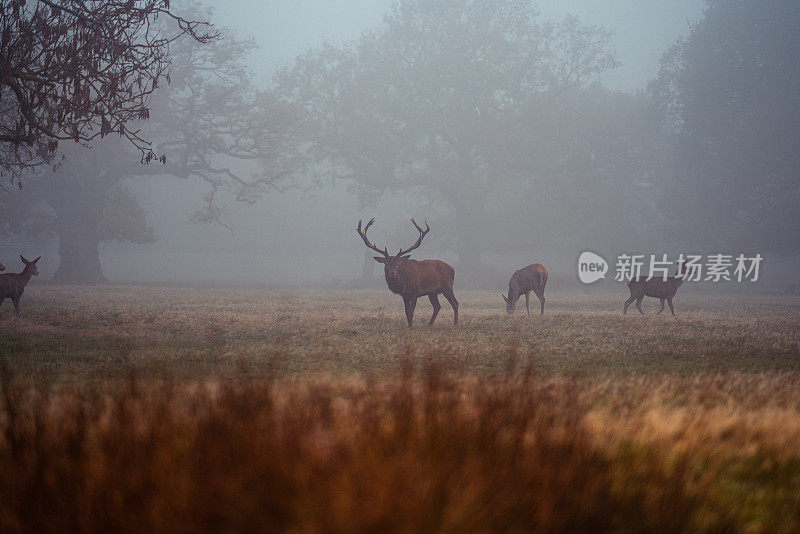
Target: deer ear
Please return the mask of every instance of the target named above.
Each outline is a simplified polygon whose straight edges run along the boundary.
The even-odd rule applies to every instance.
[[[410,255],[404,255],[399,258],[399,260],[403,261],[407,261],[410,257]]]
[[[386,264],[386,258],[384,257],[373,257],[377,262]]]
[[[26,264],[31,263],[28,260],[21,255],[20,254],[20,258],[24,264]]]
[[[508,298],[503,294],[501,292],[501,295],[506,303],[507,301],[508,303]]]
[[[41,260],[41,256],[39,257],[38,257],[31,262],[34,263],[34,264],[38,262],[39,260],[40,258]]]

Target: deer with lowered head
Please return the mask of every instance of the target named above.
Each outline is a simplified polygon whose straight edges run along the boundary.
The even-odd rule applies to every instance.
[[[530,316],[529,297],[532,290],[540,300],[541,308],[540,316],[544,314],[545,301],[544,292],[546,283],[548,276],[548,270],[542,265],[537,263],[525,267],[514,272],[509,282],[508,297],[501,293],[506,303],[507,313],[511,315],[514,311],[516,302],[523,293],[524,293],[527,312]]]
[[[9,273],[0,275],[0,307],[6,298],[11,298],[15,309],[16,317],[19,318],[19,300],[27,284],[30,280],[32,276],[38,276],[39,273],[36,264],[41,257],[39,257],[32,261],[30,261],[20,255],[20,257],[25,266],[21,273]]]
[[[645,296],[659,298],[661,306],[657,315],[664,311],[664,304],[666,299],[673,317],[675,314],[672,300],[681,285],[686,274],[684,263],[679,262],[677,271],[675,276],[665,278],[655,277],[648,279],[642,276],[629,280],[627,283],[630,293],[630,297],[625,301],[624,305],[623,314],[626,314],[629,306],[635,299],[636,307],[643,316],[644,314],[640,304]]]
[[[447,299],[454,311],[454,325],[458,325],[458,302],[453,293],[454,269],[445,262],[438,260],[412,260],[408,253],[419,247],[430,229],[427,223],[424,231],[412,218],[411,222],[419,232],[419,238],[410,248],[402,249],[394,256],[390,255],[386,246],[382,251],[368,240],[367,231],[375,221],[373,217],[362,230],[362,219],[358,222],[357,232],[368,248],[382,254],[373,258],[384,265],[385,277],[389,289],[403,298],[409,328],[411,328],[417,299],[427,295],[433,307],[433,313],[428,326],[432,326],[441,308],[438,298],[439,293]]]

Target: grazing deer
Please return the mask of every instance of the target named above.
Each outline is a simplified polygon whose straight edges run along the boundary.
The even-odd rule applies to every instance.
[[[629,280],[627,284],[630,291],[630,297],[625,301],[624,305],[623,314],[627,313],[628,306],[635,300],[638,311],[643,315],[644,314],[640,304],[645,296],[659,298],[661,307],[657,314],[663,313],[665,300],[668,302],[670,310],[673,316],[675,315],[672,300],[678,289],[683,284],[683,279],[686,274],[684,264],[679,261],[677,271],[675,276],[664,279],[659,277],[649,279],[641,276],[637,278]]]
[[[369,241],[366,234],[369,228],[375,222],[373,217],[362,230],[362,220],[358,222],[357,232],[368,248],[382,254],[374,259],[384,265],[385,277],[389,290],[403,297],[409,329],[412,325],[414,311],[418,297],[427,295],[433,307],[433,313],[428,326],[433,325],[441,307],[438,298],[439,292],[447,299],[454,311],[454,325],[458,324],[458,303],[453,293],[454,269],[445,262],[438,260],[411,260],[408,253],[419,247],[430,229],[427,223],[424,231],[412,218],[411,222],[419,232],[419,238],[410,248],[402,249],[394,256],[389,255],[387,246],[382,251]]]
[[[511,315],[514,311],[516,302],[524,292],[527,312],[530,316],[529,298],[530,290],[534,292],[540,301],[541,307],[540,315],[543,316],[545,304],[544,290],[548,276],[548,272],[545,267],[537,263],[525,267],[514,272],[509,282],[508,297],[501,293],[506,303],[507,313]]]
[[[9,273],[0,275],[0,307],[6,298],[11,298],[15,309],[16,317],[19,318],[19,301],[25,287],[32,276],[38,276],[39,273],[36,264],[40,258],[39,257],[32,261],[29,261],[20,255],[20,257],[25,266],[21,273]]]

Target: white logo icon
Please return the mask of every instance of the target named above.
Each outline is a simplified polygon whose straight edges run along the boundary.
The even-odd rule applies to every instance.
[[[608,270],[608,264],[605,259],[594,252],[586,251],[580,254],[578,261],[578,275],[581,282],[585,284],[590,284],[604,278]]]

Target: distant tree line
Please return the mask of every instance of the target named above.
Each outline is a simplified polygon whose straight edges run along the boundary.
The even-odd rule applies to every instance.
[[[537,249],[557,241],[568,251],[587,244],[600,248],[704,247],[717,252],[736,245],[755,252],[800,253],[800,222],[792,215],[799,205],[800,71],[800,5],[793,1],[709,0],[703,18],[663,56],[659,74],[644,93],[611,92],[597,82],[598,75],[618,65],[607,31],[569,17],[557,22],[544,21],[527,0],[402,0],[393,5],[382,26],[349,45],[324,45],[303,55],[276,74],[270,89],[256,88],[244,61],[254,43],[211,30],[203,21],[213,16],[194,2],[182,2],[177,12],[166,1],[114,2],[4,2],[0,20],[4,69],[0,89],[0,162],[11,183],[23,183],[21,191],[0,195],[0,226],[16,235],[59,236],[61,264],[56,278],[64,282],[103,282],[98,243],[113,239],[143,244],[157,238],[136,199],[126,190],[127,181],[143,174],[205,179],[209,192],[195,219],[220,222],[217,192],[224,188],[241,201],[253,202],[281,181],[301,178],[319,186],[346,180],[366,207],[390,193],[414,194],[444,245],[457,254],[461,274],[480,273],[485,254]],[[23,174],[24,168],[46,161],[58,171]],[[141,165],[141,159],[163,158],[161,164]]]
[[[677,179],[664,192],[664,202],[669,208],[675,231],[709,250],[743,246],[753,252],[796,254],[800,251],[800,219],[796,215],[800,202],[800,13],[800,3],[790,0],[761,1],[751,0],[708,0],[703,19],[693,25],[687,37],[678,41],[663,57],[658,78],[650,84],[650,89],[674,135],[674,153],[671,162]]]
[[[461,273],[479,273],[484,253],[536,248],[555,239],[568,243],[608,236],[612,227],[619,238],[636,226],[636,218],[652,213],[655,202],[651,187],[662,178],[665,140],[647,96],[611,93],[594,81],[599,74],[619,64],[609,49],[610,34],[599,27],[582,25],[573,16],[556,23],[541,20],[530,2],[519,0],[472,2],[410,0],[396,3],[380,30],[366,34],[352,47],[325,46],[302,56],[276,76],[276,96],[299,113],[292,130],[298,141],[291,146],[291,163],[322,180],[346,179],[354,183],[361,200],[369,206],[387,192],[414,192],[428,204],[414,211],[427,213],[458,257]]]

